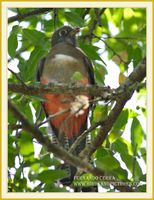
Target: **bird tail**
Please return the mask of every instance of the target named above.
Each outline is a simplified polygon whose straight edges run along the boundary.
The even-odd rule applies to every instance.
[[[66,171],[68,175],[68,176],[60,180],[60,183],[64,185],[65,186],[69,186],[73,183],[75,175],[77,174],[77,168],[69,164],[64,162],[60,167],[60,169],[62,169]],[[57,143],[57,136],[52,131],[52,140],[54,144],[58,144],[58,142],[68,151],[73,143],[75,142],[76,138],[68,139],[63,133],[59,139]],[[78,156],[83,149],[88,145],[91,143],[91,137],[89,133],[86,138],[82,140],[80,144],[78,145],[73,153],[76,156]],[[78,186],[74,187],[75,192],[97,192],[97,187],[84,187]]]

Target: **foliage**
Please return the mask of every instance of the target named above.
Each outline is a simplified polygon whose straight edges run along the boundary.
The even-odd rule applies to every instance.
[[[8,51],[9,55],[9,68],[13,70],[26,84],[31,83],[36,84],[35,74],[37,65],[41,57],[45,56],[48,52],[50,48],[50,38],[56,27],[60,27],[65,24],[82,27],[81,34],[78,39],[78,45],[88,56],[93,62],[96,81],[97,85],[105,85],[108,78],[113,73],[108,66],[108,62],[119,71],[116,85],[121,84],[132,69],[136,67],[145,56],[146,50],[146,43],[145,39],[146,33],[146,10],[143,8],[79,8],[64,9],[54,9],[47,13],[39,15],[30,16],[21,20],[19,18],[16,23],[9,23]],[[146,163],[145,128],[140,120],[144,121],[146,114],[145,99],[146,91],[144,87],[143,89],[134,95],[135,100],[130,100],[129,106],[126,106],[112,128],[107,138],[100,148],[97,149],[92,158],[96,165],[104,170],[107,175],[111,175],[122,181],[128,181],[133,184],[133,182],[138,181],[140,185],[135,189],[138,191],[145,191],[146,177],[142,169],[141,163]],[[8,118],[9,123],[8,140],[8,192],[31,192],[40,191],[50,192],[54,191],[61,192],[67,191],[65,187],[61,188],[55,185],[54,182],[59,179],[66,176],[66,172],[59,169],[60,163],[53,155],[48,153],[44,147],[37,143],[38,142],[26,132],[19,128],[20,122],[15,119],[9,111]],[[9,96],[29,120],[32,123],[40,122],[45,118],[44,113],[40,113],[40,98],[37,96],[27,96],[16,94],[10,92]],[[106,117],[108,113],[112,108],[113,102],[97,102],[91,118],[92,124]],[[21,15],[32,10],[31,8],[22,8],[18,9],[12,8],[11,11],[15,14]],[[9,75],[9,83],[21,83],[11,72]],[[99,127],[92,132],[92,138],[96,137]],[[46,128],[42,126],[41,129],[44,134],[48,134]],[[109,191],[111,191],[110,186],[99,186]],[[78,74],[73,78],[79,78]],[[89,176],[89,174],[84,174],[84,176]]]

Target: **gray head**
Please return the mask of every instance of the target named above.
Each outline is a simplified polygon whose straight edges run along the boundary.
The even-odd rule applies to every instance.
[[[79,31],[79,28],[75,28],[73,29],[72,27],[68,26],[64,26],[60,28],[54,32],[52,38],[51,42],[52,46],[53,46],[59,43],[64,42],[65,42],[74,46],[76,46],[76,36],[75,38],[76,33],[80,32]]]

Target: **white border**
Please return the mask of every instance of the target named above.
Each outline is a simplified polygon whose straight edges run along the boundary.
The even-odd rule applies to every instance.
[[[148,92],[147,93],[148,117],[147,116],[148,123],[147,132],[151,133],[152,127],[152,94],[150,90],[152,87],[152,38],[152,3],[150,2],[90,2],[2,2],[2,45],[2,85],[2,111],[3,115],[2,120],[2,130],[6,130],[2,134],[2,164],[3,162],[2,169],[2,198],[17,198],[15,199],[22,198],[35,198],[39,199],[41,198],[45,199],[52,198],[62,198],[66,199],[71,198],[75,199],[80,198],[89,198],[87,199],[96,198],[124,198],[122,197],[129,198],[134,198],[132,199],[138,198],[143,199],[152,197],[152,176],[153,178],[152,169],[152,153],[151,155],[152,147],[152,134],[148,134],[147,135],[147,153],[148,151],[147,158],[148,163],[147,172],[147,181],[148,185],[146,193],[8,193],[7,190],[7,158],[7,136],[6,132],[7,126],[7,95],[8,97],[7,90],[7,68],[5,68],[7,65],[7,8],[10,7],[70,7],[147,7],[147,31],[148,35],[147,42],[147,72],[148,76],[147,85]]]

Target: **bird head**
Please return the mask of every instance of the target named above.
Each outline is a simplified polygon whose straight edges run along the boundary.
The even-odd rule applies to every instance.
[[[52,46],[53,46],[59,43],[64,42],[65,42],[74,46],[76,46],[76,35],[79,31],[80,30],[77,26],[77,28],[73,28],[69,26],[64,26],[60,28],[54,32],[52,38],[51,42]]]

